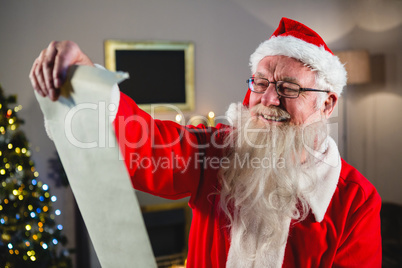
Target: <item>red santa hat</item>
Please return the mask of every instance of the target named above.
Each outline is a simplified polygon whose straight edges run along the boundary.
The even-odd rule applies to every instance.
[[[282,55],[294,58],[302,62],[313,70],[317,72],[316,84],[323,90],[329,90],[340,95],[343,89],[346,84],[347,76],[346,70],[338,57],[333,54],[324,41],[317,33],[308,27],[301,23],[287,18],[282,18],[277,29],[270,38],[259,45],[254,53],[250,57],[250,66],[253,75],[256,71],[258,63],[266,56]],[[249,90],[244,100],[244,105],[248,106],[250,91]]]

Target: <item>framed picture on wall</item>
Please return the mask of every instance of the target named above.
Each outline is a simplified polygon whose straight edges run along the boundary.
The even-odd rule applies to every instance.
[[[172,111],[172,105],[183,111],[192,111],[194,108],[194,47],[193,43],[187,42],[143,42],[112,40],[105,40],[105,64],[106,68],[112,71],[123,71],[129,73],[130,79],[126,80],[119,85],[121,91],[136,101],[140,108],[149,112],[152,110],[156,112],[163,111]]]

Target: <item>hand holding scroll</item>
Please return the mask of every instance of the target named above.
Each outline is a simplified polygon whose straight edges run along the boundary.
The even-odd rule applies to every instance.
[[[44,97],[48,96],[52,101],[56,101],[60,95],[60,87],[65,81],[68,68],[72,65],[86,65],[93,66],[93,64],[89,57],[83,53],[77,44],[71,41],[54,41],[50,43],[48,47],[41,51],[40,55],[38,57],[34,62],[29,75],[34,90]]]

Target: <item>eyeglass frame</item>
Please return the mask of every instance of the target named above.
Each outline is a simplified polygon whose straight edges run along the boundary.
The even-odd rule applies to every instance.
[[[299,85],[296,83],[285,81],[280,81],[272,82],[265,78],[259,77],[250,77],[250,78],[246,80],[247,85],[250,90],[251,91],[258,94],[263,94],[267,91],[265,90],[261,92],[260,92],[252,90],[252,86],[250,86],[251,81],[257,78],[260,79],[262,79],[268,82],[267,90],[271,83],[275,85],[275,89],[278,96],[286,98],[290,98],[294,99],[299,97],[301,91],[306,92],[306,91],[319,92],[323,92],[327,93],[331,92],[328,90],[324,90],[309,88],[303,88]],[[281,95],[278,90],[277,82],[278,83],[280,82],[293,84],[298,86],[299,88],[297,96],[292,97],[288,96]]]

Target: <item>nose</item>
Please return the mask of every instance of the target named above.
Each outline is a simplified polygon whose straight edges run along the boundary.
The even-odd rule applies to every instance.
[[[271,83],[270,84],[267,89],[264,93],[261,98],[261,104],[268,107],[272,105],[273,106],[279,106],[280,104],[280,97],[277,93],[275,88],[275,84]]]

